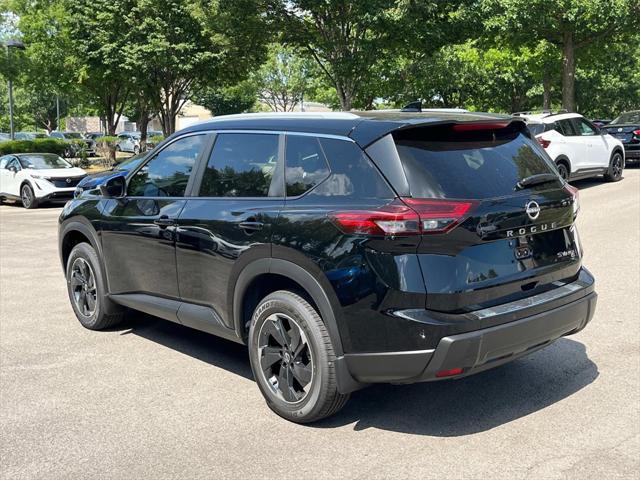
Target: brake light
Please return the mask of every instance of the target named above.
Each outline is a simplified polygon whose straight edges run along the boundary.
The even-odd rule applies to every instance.
[[[579,201],[579,190],[575,187],[567,183],[564,187],[564,190],[571,195],[572,199],[573,211],[574,217],[578,213],[580,208]]]
[[[434,375],[439,378],[458,375],[463,373],[463,369],[461,368],[455,368],[451,369],[439,371]]]
[[[632,135],[639,136],[640,138],[640,129],[636,130],[632,132],[634,134]]]
[[[551,142],[552,141],[543,138],[541,137],[536,138],[536,139],[541,146],[546,149],[547,148],[548,148]]]
[[[449,231],[462,221],[468,212],[476,203],[471,201],[451,201],[447,200],[407,198],[403,200],[397,199],[382,208],[372,211],[364,210],[332,212],[328,215],[341,231],[348,234],[378,236],[415,235],[438,233],[444,233]]]
[[[504,122],[494,122],[472,123],[454,124],[452,128],[455,132],[477,131],[482,130],[489,130],[505,128],[510,124],[509,120]]]

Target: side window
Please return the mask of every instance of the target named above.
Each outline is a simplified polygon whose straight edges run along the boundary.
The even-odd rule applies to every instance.
[[[218,134],[203,176],[199,194],[202,197],[267,197],[278,158],[278,152],[279,136],[275,134],[223,133]]]
[[[326,159],[319,142],[318,138],[310,136],[294,135],[287,135],[286,139],[285,170],[286,192],[286,196],[299,196],[322,182],[329,174],[329,168]]]
[[[577,125],[578,130],[581,136],[589,136],[596,135],[596,132],[594,128],[585,120],[580,118],[578,118],[574,119],[574,121]]]
[[[392,198],[394,194],[377,169],[361,149],[354,143],[349,141],[329,138],[320,138],[320,142],[331,168],[331,173],[327,179],[309,193],[314,195],[333,196],[346,196],[360,198]]]
[[[0,169],[5,169],[8,167],[8,163],[10,159],[10,157],[6,156],[1,158],[0,159]]]
[[[180,197],[184,196],[187,184],[195,162],[202,150],[206,139],[206,135],[191,135],[177,140],[162,150],[131,177],[128,189],[128,195],[143,197]]]
[[[558,128],[559,133],[565,136],[577,136],[578,134],[574,126],[573,122],[569,119],[561,120],[555,122]]]

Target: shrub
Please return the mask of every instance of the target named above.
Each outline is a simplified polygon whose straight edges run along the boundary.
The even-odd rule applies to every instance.
[[[14,153],[52,153],[62,156],[67,148],[67,143],[56,139],[46,138],[41,139],[27,140],[20,140],[8,141],[0,143],[0,155],[4,155]]]
[[[147,151],[152,149],[165,139],[165,137],[161,135],[155,135],[147,139],[146,149]]]

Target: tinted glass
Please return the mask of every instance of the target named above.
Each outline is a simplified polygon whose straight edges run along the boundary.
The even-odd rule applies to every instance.
[[[329,169],[323,152],[317,137],[294,135],[287,135],[286,144],[286,167],[285,171],[286,189],[287,196],[298,196],[309,190],[324,180],[329,174]]]
[[[32,154],[30,155],[21,155],[19,158],[20,163],[23,168],[42,169],[53,169],[72,168],[72,165],[60,157],[54,154]]]
[[[619,124],[640,124],[640,110],[635,112],[627,112],[622,114],[611,122],[610,124],[614,125]]]
[[[129,196],[156,197],[179,197],[184,196],[187,184],[195,162],[203,147],[206,139],[206,135],[195,135],[182,138],[167,146],[131,177],[128,190]]]
[[[546,160],[535,142],[516,130],[510,129],[458,133],[449,127],[417,128],[398,132],[393,136],[407,176],[412,197],[424,198],[483,199],[513,195],[518,181],[531,175],[543,173],[556,173],[554,167]],[[549,183],[531,187],[537,189],[549,188]]]
[[[588,136],[595,135],[596,133],[595,129],[584,119],[574,119],[574,124],[578,131],[581,136]]]
[[[309,195],[340,196],[360,198],[390,198],[394,196],[392,191],[379,172],[362,150],[355,143],[343,140],[327,138],[319,138],[324,153],[329,163],[331,173],[324,181],[311,191]]]
[[[532,123],[527,125],[533,136],[543,133],[545,130],[545,125],[541,123]]]
[[[555,122],[558,132],[565,136],[577,136],[578,134],[573,123],[569,118],[564,120],[560,120]]]
[[[219,134],[216,138],[215,144],[204,173],[200,190],[200,196],[217,197],[268,197],[269,189],[278,158],[278,148],[279,136],[272,134]]]

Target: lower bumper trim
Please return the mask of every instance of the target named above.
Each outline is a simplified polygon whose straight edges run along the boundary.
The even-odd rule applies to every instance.
[[[348,369],[355,380],[365,383],[410,383],[445,379],[437,376],[438,372],[461,368],[463,373],[445,378],[459,378],[498,366],[535,351],[548,345],[560,337],[578,332],[590,321],[593,316],[597,301],[597,294],[593,291],[580,299],[556,308],[504,324],[465,333],[443,337],[434,350],[355,354],[344,354]]]

